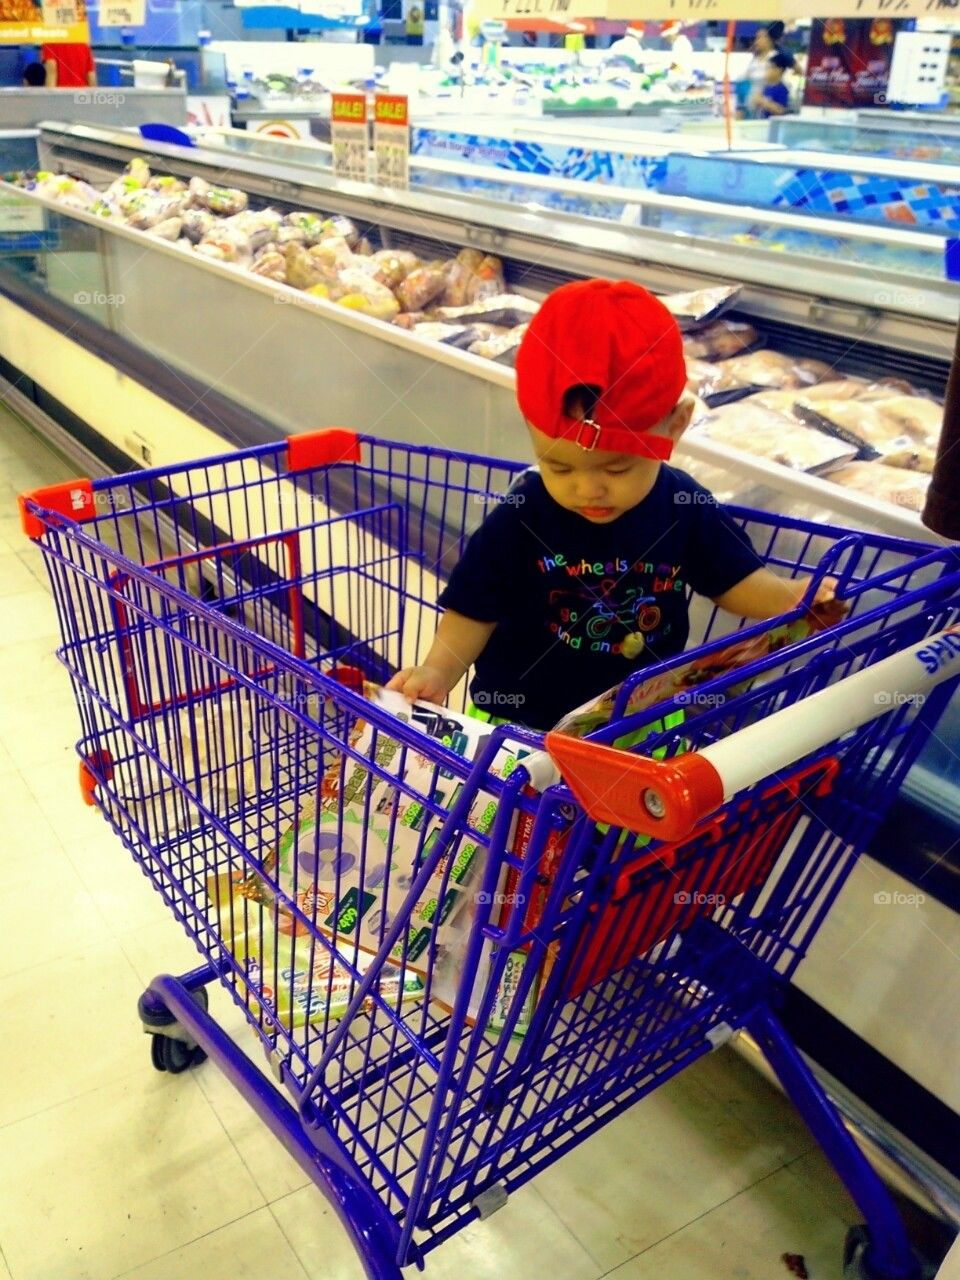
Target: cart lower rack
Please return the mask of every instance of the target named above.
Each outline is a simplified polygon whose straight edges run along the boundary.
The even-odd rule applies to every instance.
[[[775,1017],[776,1003],[945,704],[960,673],[960,569],[954,551],[748,511],[735,512],[770,565],[788,576],[831,574],[849,612],[836,627],[812,635],[803,615],[750,625],[693,602],[693,649],[626,682],[610,722],[584,739],[481,724],[454,712],[388,707],[373,686],[420,653],[436,622],[438,590],[487,504],[505,495],[521,467],[330,430],[182,466],[40,490],[21,499],[24,527],[45,556],[83,729],[78,747],[82,785],[196,943],[204,965],[181,978],[157,977],[140,1002],[156,1067],[178,1072],[207,1054],[230,1077],[337,1208],[372,1278],[394,1277],[470,1221],[487,1215],[545,1166],[739,1029],[750,1030],[852,1193],[868,1225],[849,1241],[846,1275],[908,1280],[921,1275],[891,1202]],[[205,986],[224,986],[267,1051],[275,1087],[208,1015]],[[661,692],[633,711],[652,677]]]

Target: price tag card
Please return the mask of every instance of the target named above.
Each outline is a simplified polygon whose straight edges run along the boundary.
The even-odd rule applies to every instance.
[[[44,25],[54,27],[75,25],[80,19],[77,0],[43,0],[41,8]]]
[[[368,181],[368,146],[367,103],[366,94],[333,93],[331,100],[331,141],[333,152],[333,169],[335,177],[363,182]]]
[[[409,99],[403,95],[377,94],[375,100],[374,149],[377,184],[386,187],[406,189],[409,184],[410,131],[409,126]]]
[[[136,27],[145,25],[145,0],[101,0],[98,18],[101,27]]]

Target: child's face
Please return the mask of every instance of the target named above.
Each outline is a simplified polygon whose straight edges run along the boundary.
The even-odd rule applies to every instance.
[[[784,74],[783,69],[772,64],[768,64],[766,68],[765,75],[766,83],[771,84],[778,84],[782,79]]]
[[[639,504],[651,491],[661,465],[658,460],[624,453],[584,449],[574,441],[551,438],[528,424],[542,479],[549,495],[561,506],[596,524],[610,523]],[[652,431],[676,440],[690,422],[694,401],[686,396],[676,409]]]

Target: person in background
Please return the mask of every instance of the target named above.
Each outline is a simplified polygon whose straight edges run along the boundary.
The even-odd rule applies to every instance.
[[[44,87],[46,83],[46,71],[42,63],[36,61],[27,65],[24,71],[23,78],[23,85],[30,87]]]
[[[642,41],[645,33],[643,27],[629,26],[623,36],[610,45],[605,56],[605,61],[609,63],[614,61],[628,63],[635,69],[639,68],[643,61],[643,46]]]
[[[56,43],[43,45],[41,49],[41,60],[44,66],[46,75],[46,88],[64,88],[95,87],[97,83],[96,67],[89,44],[81,43]]]
[[[682,21],[672,20],[661,24],[661,35],[666,41],[672,56],[672,65],[683,70],[688,69],[690,56],[693,52],[693,45],[689,38],[684,34]]]
[[[741,82],[742,88],[738,93],[739,105],[746,110],[755,111],[758,99],[767,83],[766,69],[769,59],[775,54],[781,52],[779,43],[783,36],[785,28],[783,22],[775,21],[757,31],[752,46],[752,56],[747,68],[745,80]]]
[[[754,109],[758,118],[764,119],[785,114],[790,111],[790,97],[788,88],[784,81],[785,72],[794,66],[794,60],[790,54],[779,52],[769,58],[766,70],[766,82],[756,99]]]

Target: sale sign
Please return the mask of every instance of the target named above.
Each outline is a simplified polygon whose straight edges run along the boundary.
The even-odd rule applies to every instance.
[[[368,144],[367,99],[364,93],[334,93],[331,97],[331,141],[333,153],[333,170],[336,177],[355,181],[366,182],[368,177]]]
[[[409,161],[410,147],[409,106],[408,97],[401,95],[377,94],[375,100],[374,146],[377,183],[382,186],[404,189],[409,185]]]

